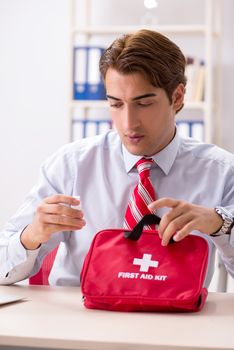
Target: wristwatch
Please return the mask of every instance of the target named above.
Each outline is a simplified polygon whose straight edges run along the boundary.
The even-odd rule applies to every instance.
[[[223,224],[221,228],[217,232],[210,234],[210,236],[215,237],[220,236],[231,233],[231,230],[234,225],[234,218],[232,214],[224,208],[219,206],[218,206],[214,208],[217,214],[222,218],[223,222]]]

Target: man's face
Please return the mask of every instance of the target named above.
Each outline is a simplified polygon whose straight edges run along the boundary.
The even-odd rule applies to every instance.
[[[140,73],[122,74],[110,67],[107,72],[105,81],[108,101],[110,106],[110,111],[113,122],[122,142],[129,152],[135,155],[148,156],[153,155],[163,149],[173,138],[175,131],[175,112],[181,105],[183,101],[184,89],[182,84],[178,85],[172,96],[172,104],[170,104],[168,97],[163,89],[152,86]]]

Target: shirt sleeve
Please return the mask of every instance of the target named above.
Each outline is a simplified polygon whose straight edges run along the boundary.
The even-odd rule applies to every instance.
[[[230,234],[223,235],[215,237],[209,236],[212,240],[218,251],[219,255],[227,270],[230,275],[234,278],[234,227],[233,227]],[[224,208],[228,211],[234,216],[234,172],[233,167],[230,167],[229,172],[227,173],[224,191],[223,192],[223,197],[221,202],[219,205]]]
[[[234,278],[234,230],[233,228],[230,235],[225,235],[214,237],[210,237],[215,245],[219,253],[221,259],[230,275]]]
[[[12,284],[22,280],[28,277],[33,268],[35,261],[39,251],[39,248],[35,250],[26,250],[23,246],[20,241],[21,231],[10,238],[11,239],[1,238],[0,236],[0,284],[5,285]]]
[[[68,161],[64,156],[64,152],[52,156],[42,165],[39,178],[37,184],[33,187],[16,213],[8,222],[0,234],[0,284],[11,284],[27,278],[35,274],[39,270],[45,256],[51,251],[64,239],[63,233],[62,232],[52,235],[50,240],[35,250],[29,250],[25,249],[20,240],[20,236],[25,227],[31,223],[35,214],[37,207],[45,197],[51,196],[58,193],[69,194],[71,193],[70,186],[72,181],[65,181],[64,177],[69,168]]]

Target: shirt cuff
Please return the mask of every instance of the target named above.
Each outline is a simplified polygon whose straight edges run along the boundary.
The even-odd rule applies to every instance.
[[[31,250],[26,249],[21,242],[21,235],[23,231],[22,229],[20,232],[15,235],[11,238],[8,250],[8,253],[11,261],[14,261],[14,265],[16,265],[21,264],[21,263],[26,261],[29,258],[35,256],[37,256],[40,248],[40,245],[37,249]]]
[[[216,246],[218,248],[227,247],[227,244],[233,251],[234,245],[234,229],[233,227],[230,234],[228,234],[217,236],[210,236],[210,237]]]
[[[5,260],[6,264],[4,270],[6,275],[1,277],[4,277],[0,279],[0,284],[7,284],[14,283],[18,281],[27,277],[33,268],[36,259],[40,248],[33,250],[29,250],[25,249],[21,242],[20,237],[23,230],[22,230],[16,234],[11,238],[7,248],[7,255]],[[3,279],[4,281],[6,283],[3,283]]]

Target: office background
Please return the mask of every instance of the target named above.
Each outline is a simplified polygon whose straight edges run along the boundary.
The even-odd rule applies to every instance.
[[[0,0],[0,149],[1,178],[0,185],[1,202],[0,221],[0,228],[4,225],[5,221],[12,215],[37,179],[39,167],[42,161],[59,147],[69,141],[70,133],[71,67],[71,0]],[[233,41],[234,27],[233,19],[234,7],[234,0],[223,0],[223,10],[220,14],[223,24],[223,31],[221,43],[221,55],[222,59],[220,89],[220,101],[222,113],[221,134],[221,145],[229,151],[234,152],[233,123],[232,115],[234,108],[233,89],[232,84],[234,80],[234,45]],[[98,23],[106,24],[115,23],[140,24],[142,20],[142,0],[93,0],[93,11],[91,20]],[[167,10],[160,15],[170,23],[178,22],[182,24],[189,16],[192,22],[196,22],[204,5],[204,0],[159,0],[167,3]],[[84,1],[77,0],[82,4],[78,7],[77,18],[82,17]],[[198,42],[193,48],[199,55],[200,47]],[[188,45],[193,46],[192,40]]]

